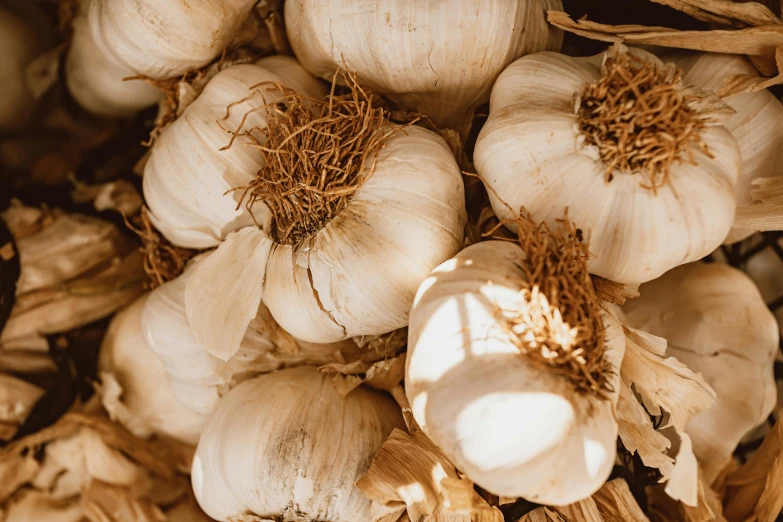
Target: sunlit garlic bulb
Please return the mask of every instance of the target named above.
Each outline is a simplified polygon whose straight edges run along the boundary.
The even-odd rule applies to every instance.
[[[400,410],[393,400],[377,392],[359,388],[344,398],[338,394],[327,375],[312,367],[301,367],[267,374],[242,383],[225,396],[205,427],[193,464],[192,481],[198,502],[207,514],[218,521],[226,522],[244,517],[307,522],[325,520],[336,522],[372,522],[372,503],[354,484],[368,468],[373,457],[393,428],[403,426]]]

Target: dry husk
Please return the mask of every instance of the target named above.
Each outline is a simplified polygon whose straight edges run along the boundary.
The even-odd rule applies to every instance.
[[[104,317],[131,301],[142,292],[143,273],[140,256],[129,239],[121,234],[115,226],[101,220],[76,214],[67,214],[56,210],[51,212],[18,205],[14,205],[2,215],[15,239],[21,262],[21,273],[17,286],[16,302],[9,319],[0,337],[0,345],[4,351],[20,349],[45,352],[46,346],[43,335],[67,331]]]
[[[43,394],[44,390],[35,385],[3,372],[0,376],[0,440],[8,440],[14,435],[18,428],[27,418],[34,405]]]
[[[567,506],[551,507],[540,507],[523,516],[518,522],[650,522],[635,500],[625,480],[621,478],[609,481],[591,497],[582,501]]]

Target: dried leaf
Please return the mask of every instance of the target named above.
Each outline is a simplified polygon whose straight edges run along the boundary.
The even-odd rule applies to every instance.
[[[95,480],[83,491],[81,499],[85,517],[91,522],[166,522],[166,517],[161,510],[150,501],[137,499],[129,489],[125,487],[112,485]]]
[[[722,486],[724,490],[723,513],[728,522],[773,522],[783,508],[783,422],[778,422],[768,433],[760,447],[743,466],[728,475]]]
[[[727,25],[734,25],[738,22],[752,26],[760,26],[781,24],[780,18],[764,5],[756,2],[737,3],[730,0],[652,0],[653,2],[669,6],[684,12],[697,19],[708,22],[719,23]]]
[[[410,522],[504,522],[501,513],[487,504],[473,489],[472,483],[460,479],[453,465],[421,431],[410,435],[399,429],[395,429],[378,452],[366,474],[355,483],[368,498],[389,509],[405,504]]]
[[[649,522],[649,520],[637,503],[630,490],[627,483],[624,479],[620,478],[608,482],[597,492],[592,497],[601,515],[606,522],[623,522],[627,521],[644,522]]]
[[[698,466],[691,447],[691,442],[685,430],[688,421],[696,414],[712,406],[715,402],[715,393],[703,379],[673,357],[665,357],[665,340],[631,328],[624,327],[626,335],[626,351],[621,370],[622,379],[633,386],[642,397],[646,410],[658,416],[665,410],[669,415],[669,423],[663,427],[673,426],[680,438],[680,447],[665,490],[669,495],[691,506],[696,506],[698,498]]]

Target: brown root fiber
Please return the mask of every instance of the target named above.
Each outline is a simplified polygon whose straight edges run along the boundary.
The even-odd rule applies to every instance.
[[[601,159],[606,166],[606,182],[612,181],[614,171],[625,173],[644,173],[645,180],[642,186],[655,192],[669,183],[671,166],[679,162],[695,163],[692,152],[694,146],[711,155],[700,136],[707,123],[696,108],[703,97],[696,92],[682,87],[681,72],[670,66],[662,67],[618,49],[613,49],[603,65],[603,77],[585,87],[577,103],[577,122],[586,145],[596,146]]]
[[[142,206],[140,217],[140,227],[138,228],[125,219],[126,226],[138,235],[142,243],[140,250],[143,256],[143,267],[148,279],[145,286],[148,290],[153,289],[181,275],[187,264],[200,251],[175,246],[163,237],[155,228],[150,221],[147,208]]]
[[[342,96],[335,95],[333,83],[331,94],[324,100],[316,100],[287,91],[285,97],[263,107],[266,112],[266,128],[258,129],[264,138],[255,142],[264,155],[266,165],[257,173],[257,177],[250,185],[237,189],[243,191],[242,201],[249,210],[258,201],[264,202],[272,213],[271,236],[280,244],[299,245],[313,236],[346,207],[353,195],[374,172],[376,154],[390,135],[400,128],[390,124],[387,113],[374,102],[373,96],[361,88],[353,75],[345,73],[344,78],[350,92]],[[242,133],[253,139],[251,133]]]
[[[554,232],[545,223],[535,224],[527,212],[522,210],[514,221],[518,230],[518,241],[527,256],[519,264],[524,275],[522,295],[527,306],[519,310],[502,310],[498,312],[506,331],[523,356],[537,364],[543,365],[566,378],[581,393],[590,393],[605,399],[612,390],[608,380],[613,371],[605,355],[606,332],[601,316],[601,305],[587,268],[588,248],[581,231],[565,217]]]

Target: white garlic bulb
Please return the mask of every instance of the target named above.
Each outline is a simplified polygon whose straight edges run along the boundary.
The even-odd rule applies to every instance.
[[[265,112],[259,108],[282,97],[284,93],[272,86],[253,87],[266,82],[279,83],[303,95],[318,98],[326,94],[326,87],[308,75],[294,59],[280,56],[261,59],[255,64],[236,65],[221,71],[209,82],[203,91],[157,139],[145,168],[143,190],[153,224],[168,240],[178,246],[193,248],[207,248],[217,246],[229,232],[255,223],[247,207],[237,207],[242,190],[232,191],[251,183],[264,161],[261,151],[252,146],[249,137],[239,135],[230,148],[223,150],[232,140],[232,132],[257,132],[265,126]],[[256,219],[263,223],[266,213],[265,207],[259,204],[251,207]]]
[[[565,505],[588,497],[602,486],[614,465],[618,427],[614,412],[619,393],[619,372],[626,341],[618,320],[604,310],[595,319],[604,326],[605,337],[593,340],[603,344],[604,374],[608,390],[604,396],[578,390],[571,380],[563,375],[569,371],[535,361],[520,353],[520,343],[542,338],[538,328],[525,327],[513,317],[532,316],[550,306],[526,295],[522,290],[538,284],[527,280],[522,267],[529,257],[520,245],[504,241],[489,241],[472,245],[434,270],[431,276],[420,287],[411,314],[405,388],[415,418],[427,435],[468,478],[495,495],[525,498],[539,503]],[[585,325],[562,323],[552,338],[564,343]],[[559,318],[559,310],[552,317]]]
[[[45,33],[37,22],[35,14],[28,12],[30,7],[20,2],[8,2],[0,6],[0,47],[4,51],[0,61],[0,90],[2,97],[0,104],[0,132],[18,130],[28,125],[35,105],[35,99],[27,81],[27,66],[44,48],[46,41]]]
[[[371,516],[373,503],[353,484],[369,467],[373,457],[393,428],[404,426],[399,408],[389,397],[360,387],[344,398],[339,395],[326,375],[311,367],[300,367],[264,375],[242,383],[225,396],[205,427],[193,462],[192,481],[197,500],[209,517],[225,522],[242,518],[302,521],[367,522],[377,520]]]
[[[67,58],[66,79],[68,87],[75,99],[88,110],[107,116],[120,116],[132,113],[154,103],[160,96],[152,86],[142,81],[124,82],[124,78],[143,75],[153,79],[169,79],[205,65],[218,56],[229,45],[253,7],[255,0],[191,0],[184,2],[173,0],[82,0],[81,9],[83,18],[74,24],[74,38]]]
[[[776,394],[773,366],[778,347],[778,325],[753,282],[741,271],[724,264],[691,263],[667,272],[664,276],[640,287],[641,297],[627,302],[624,311],[629,325],[668,339],[668,354],[674,356],[695,372],[700,373],[717,394],[717,404],[693,417],[687,425],[686,432],[692,439],[694,452],[701,465],[706,483],[711,483],[724,468],[741,439],[754,428],[765,421],[775,406]]]
[[[755,92],[741,93],[726,99],[726,103],[736,112],[723,125],[732,132],[739,145],[742,158],[742,165],[735,190],[738,209],[753,204],[751,193],[751,179],[759,177],[772,177],[781,175],[780,167],[783,162],[783,106],[768,89]],[[724,79],[734,75],[758,76],[757,70],[743,56],[712,53],[680,52],[665,54],[662,59],[673,62],[683,70],[683,81],[688,85],[717,92],[721,89]],[[748,237],[754,230],[732,230],[727,239],[726,243],[732,243]]]
[[[181,404],[193,411],[203,415],[211,413],[221,396],[246,375],[265,373],[282,368],[304,364],[321,365],[335,362],[356,360],[368,355],[367,350],[362,350],[352,340],[326,345],[317,345],[297,340],[284,331],[273,319],[262,303],[242,339],[239,351],[227,362],[210,354],[195,337],[188,321],[185,308],[185,289],[197,265],[205,256],[193,260],[179,277],[162,285],[151,292],[144,306],[141,319],[143,335],[148,345],[159,357],[168,376],[172,392]]]
[[[355,72],[363,84],[401,104],[406,109],[426,114],[438,127],[466,131],[476,107],[487,100],[492,84],[504,67],[523,54],[547,50],[559,50],[563,33],[546,23],[546,10],[551,9],[563,10],[561,0],[522,0],[515,2],[504,0],[417,0],[376,2],[368,0],[294,0],[285,3],[285,19],[288,36],[295,54],[305,67],[315,75],[331,80],[340,66]]]
[[[590,272],[620,283],[637,284],[656,278],[673,267],[703,257],[722,243],[732,226],[735,211],[734,190],[740,166],[740,151],[734,136],[717,122],[728,115],[726,107],[713,95],[686,90],[673,69],[648,52],[616,46],[603,55],[590,58],[575,58],[553,53],[532,54],[515,61],[501,75],[492,90],[489,119],[480,134],[475,147],[475,166],[489,189],[492,207],[501,219],[511,218],[521,206],[529,211],[534,219],[554,224],[567,206],[569,216],[590,240]],[[649,99],[637,100],[629,84],[639,84]]]
[[[113,318],[102,342],[99,361],[99,371],[102,382],[101,395],[104,406],[114,420],[119,422],[137,436],[146,438],[154,434],[162,434],[195,446],[206,418],[186,408],[176,399],[169,386],[169,378],[160,359],[150,348],[142,333],[142,315],[148,296],[143,296]]]

